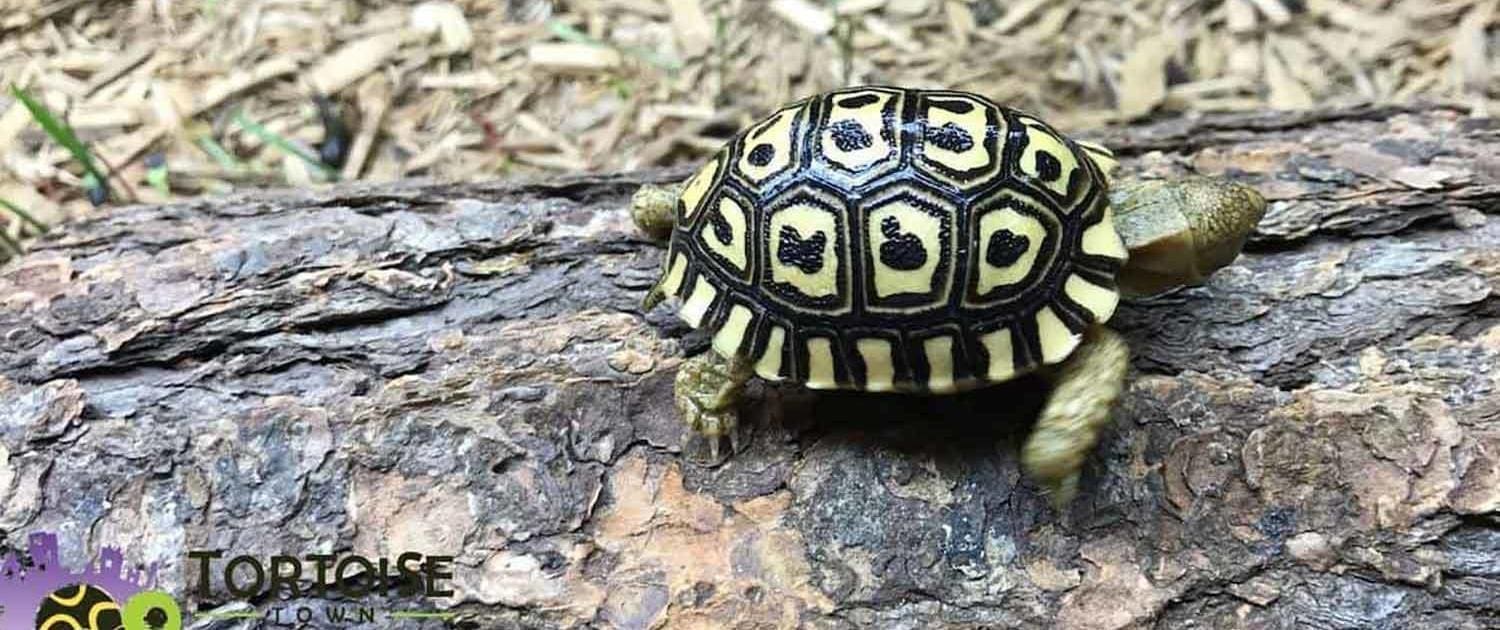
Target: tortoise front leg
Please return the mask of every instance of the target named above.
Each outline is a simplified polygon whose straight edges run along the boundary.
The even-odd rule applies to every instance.
[[[679,368],[675,382],[675,403],[689,430],[685,443],[701,439],[706,440],[710,448],[710,458],[716,463],[719,459],[719,444],[722,437],[727,436],[731,439],[731,450],[737,448],[738,404],[745,385],[754,373],[750,361],[739,357],[728,361],[712,349],[686,360]]]
[[[675,223],[676,205],[684,184],[678,183],[665,185],[643,185],[632,197],[632,217],[639,229],[655,240],[664,241],[669,237]]]
[[[1119,335],[1102,326],[1096,325],[1089,330],[1080,346],[1057,372],[1054,385],[1036,426],[1023,448],[1022,463],[1025,470],[1043,486],[1054,506],[1060,508],[1068,504],[1075,494],[1084,460],[1092,449],[1123,389],[1128,365],[1128,347]]]

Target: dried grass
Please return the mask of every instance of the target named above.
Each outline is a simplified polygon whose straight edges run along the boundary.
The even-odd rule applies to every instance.
[[[340,173],[345,180],[415,176],[462,180],[500,177],[517,171],[626,169],[699,159],[738,127],[789,99],[846,84],[877,83],[967,89],[1040,113],[1067,130],[1176,112],[1300,108],[1357,101],[1458,100],[1482,114],[1495,111],[1500,90],[1500,0],[769,0],[438,1],[388,4],[312,0],[97,3],[72,0],[0,0],[0,86],[23,86],[66,119],[125,182],[145,183],[147,155],[164,157],[172,196],[309,181],[305,162],[234,121],[237,112],[315,156],[324,133],[312,95],[326,93],[342,104],[351,145]],[[63,147],[50,143],[17,103],[0,96],[0,195],[46,221],[93,211],[82,197],[79,170]],[[0,229],[16,237],[22,223],[0,208]],[[163,198],[158,188],[137,185],[143,202]]]

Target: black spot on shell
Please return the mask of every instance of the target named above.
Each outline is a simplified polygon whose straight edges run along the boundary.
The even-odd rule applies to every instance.
[[[1024,235],[1019,235],[1009,230],[1003,229],[991,234],[987,245],[985,258],[987,263],[996,267],[1006,267],[1015,263],[1026,251],[1030,245],[1029,238]]]
[[[856,109],[870,105],[878,101],[879,97],[874,94],[866,94],[857,95],[851,96],[841,99],[837,103],[839,107],[851,109]]]
[[[853,120],[844,119],[830,125],[829,132],[835,144],[840,151],[849,152],[869,148],[873,143],[873,139],[860,123]]]
[[[965,114],[971,112],[974,108],[973,103],[962,100],[933,100],[929,102],[933,107],[957,114]]]
[[[974,146],[974,141],[969,132],[954,123],[950,122],[940,127],[929,127],[926,132],[926,141],[945,150],[957,153],[965,152]]]
[[[1048,182],[1053,182],[1060,178],[1062,174],[1062,166],[1060,160],[1049,152],[1040,150],[1035,153],[1035,170],[1041,179]]]
[[[754,147],[750,152],[748,156],[748,161],[753,165],[759,167],[763,167],[767,165],[774,159],[776,151],[772,145],[767,143],[763,143]]]
[[[894,216],[887,216],[882,220],[881,230],[886,239],[880,248],[880,260],[885,266],[902,271],[909,271],[921,268],[927,262],[927,254],[920,239],[915,235],[902,232],[899,221]]]
[[[783,225],[778,235],[779,243],[776,257],[780,263],[795,267],[807,274],[817,273],[823,267],[824,249],[827,244],[827,236],[821,231],[816,232],[810,237],[804,238],[797,229],[789,225]]]
[[[725,245],[731,245],[733,236],[732,227],[725,216],[720,212],[715,212],[710,215],[709,219],[714,236],[719,242]]]

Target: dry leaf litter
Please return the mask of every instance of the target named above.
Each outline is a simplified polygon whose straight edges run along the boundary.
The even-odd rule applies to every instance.
[[[1446,101],[1487,116],[1500,98],[1500,0],[1009,0],[622,0],[372,3],[318,0],[109,2],[0,0],[0,174],[0,196],[45,223],[108,210],[91,206],[80,186],[82,171],[66,150],[46,136],[7,89],[21,86],[64,118],[110,170],[114,202],[144,202],[244,188],[422,176],[448,180],[478,180],[539,171],[599,171],[641,168],[701,159],[741,126],[785,101],[843,85],[877,83],[970,90],[1042,115],[1067,131],[1183,112],[1286,109],[1364,102]],[[344,141],[342,164],[325,168],[316,158],[329,130],[316,96],[325,94]],[[0,228],[15,237],[23,227],[16,217],[0,209]],[[165,185],[148,185],[149,164],[166,173]]]

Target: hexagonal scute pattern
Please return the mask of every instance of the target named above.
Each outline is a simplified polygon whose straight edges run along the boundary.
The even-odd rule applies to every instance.
[[[930,187],[917,182],[900,182],[862,198],[860,206],[863,261],[861,266],[865,305],[869,311],[897,317],[914,315],[943,309],[948,305],[955,265],[954,253],[959,244],[954,238],[960,207],[953,199]]]
[[[919,113],[914,129],[916,158],[921,168],[932,176],[961,190],[968,191],[982,188],[994,182],[1003,165],[1005,157],[1009,123],[1001,109],[978,96],[958,92],[916,91],[915,105]]]
[[[753,270],[754,244],[756,236],[752,231],[752,210],[755,203],[731,187],[721,187],[715,194],[707,199],[700,219],[695,229],[696,243],[700,251],[711,257],[727,272],[744,281],[749,281]]]
[[[805,161],[805,151],[808,111],[811,101],[802,101],[779,110],[742,133],[737,142],[738,150],[731,160],[735,176],[747,186],[753,188],[769,188],[777,177],[801,168]]]
[[[1014,152],[1017,162],[1016,171],[1019,179],[1045,194],[1052,196],[1064,212],[1072,212],[1086,199],[1102,176],[1089,153],[1075,143],[1068,142],[1061,135],[1039,119],[1025,114],[1017,114],[1016,118],[1024,132],[1019,135],[1018,150]]]
[[[834,91],[789,105],[746,129],[687,182],[659,288],[681,299],[680,316],[692,326],[709,329],[715,352],[746,357],[764,379],[797,381],[813,388],[949,392],[1004,380],[1068,357],[1088,326],[1112,316],[1118,297],[1114,278],[1125,256],[1107,204],[1107,184],[1093,154],[1108,155],[1105,149],[1086,150],[1037,119],[968,93],[869,86]]]
[[[764,263],[760,271],[761,288],[768,297],[781,303],[792,311],[828,315],[844,314],[851,311],[853,298],[850,282],[852,261],[850,253],[849,223],[850,211],[846,201],[838,192],[815,186],[800,186],[760,205],[761,230],[758,241]]]
[[[817,174],[841,186],[852,189],[901,167],[905,136],[902,132],[903,117],[908,109],[904,91],[885,88],[872,87],[831,93],[820,100],[812,128],[813,168]]]

